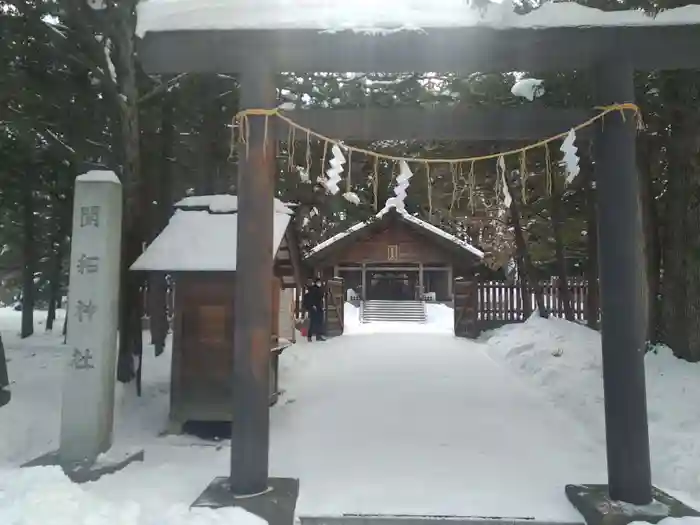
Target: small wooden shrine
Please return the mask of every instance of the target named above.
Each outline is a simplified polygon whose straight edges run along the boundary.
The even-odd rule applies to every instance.
[[[190,196],[177,203],[171,221],[130,268],[135,271],[164,272],[172,276],[175,287],[169,431],[179,432],[186,421],[231,421],[233,416],[231,407],[233,366],[236,272],[238,213],[237,199],[234,195]],[[291,224],[292,212],[283,202],[275,200],[273,245],[274,265],[270,270],[272,285],[272,321],[269,332],[271,356],[270,385],[271,404],[277,398],[277,358],[280,352],[293,342],[293,313],[295,290],[300,283],[300,261],[298,247]]]

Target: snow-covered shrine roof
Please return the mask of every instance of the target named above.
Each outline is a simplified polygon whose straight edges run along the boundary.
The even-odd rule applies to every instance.
[[[665,11],[652,18],[637,9],[607,12],[570,2],[545,3],[539,8],[525,15],[519,15],[513,12],[512,0],[505,0],[501,3],[491,3],[483,16],[469,5],[468,0],[439,0],[433,3],[422,0],[355,0],[348,2],[333,0],[143,0],[139,3],[137,32],[141,37],[148,32],[184,30],[287,29],[309,29],[329,32],[347,30],[374,33],[393,32],[399,30],[419,30],[425,28],[488,27],[499,29],[520,28],[690,25],[700,23],[700,5],[690,5]]]
[[[313,247],[304,258],[310,258],[331,246],[337,242],[362,229],[375,223],[390,212],[395,212],[401,219],[414,225],[426,231],[431,234],[442,238],[469,252],[477,257],[481,259],[485,256],[484,252],[470,244],[419,218],[411,215],[403,209],[399,209],[392,205],[384,207],[375,217],[373,220],[356,224],[344,231],[335,235]]]
[[[236,196],[228,195],[189,196],[175,204],[176,210],[166,227],[131,266],[130,270],[179,272],[200,271],[235,271],[237,260],[237,245],[238,201]],[[293,212],[282,202],[275,198],[275,206],[273,238],[273,253],[276,254],[282,242]]]

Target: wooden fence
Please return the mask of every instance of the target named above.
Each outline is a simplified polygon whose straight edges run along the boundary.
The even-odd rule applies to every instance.
[[[495,281],[478,282],[478,320],[486,324],[501,324],[524,321],[526,317],[526,309],[520,284]],[[580,280],[569,280],[569,287],[574,315],[576,320],[585,321],[585,307],[588,285],[586,281]],[[559,317],[564,317],[564,306],[561,300],[557,282],[542,282],[545,307],[550,314]],[[530,291],[529,295],[530,303],[530,312],[536,311],[537,307],[534,294]]]

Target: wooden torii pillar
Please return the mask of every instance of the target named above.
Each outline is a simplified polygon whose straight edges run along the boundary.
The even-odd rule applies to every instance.
[[[269,441],[269,385],[270,329],[272,321],[272,281],[270,277],[273,264],[273,234],[276,142],[266,131],[266,116],[249,116],[248,143],[239,145],[238,158],[238,183],[237,276],[235,291],[235,333],[232,380],[233,408],[231,451],[230,490],[236,495],[248,495],[264,493],[268,488]],[[255,61],[251,60],[239,75],[240,91],[240,110],[276,107],[276,73],[262,56]]]
[[[265,519],[271,525],[291,525],[294,521],[294,513],[299,490],[299,480],[289,478],[270,478],[269,473],[270,424],[269,418],[270,332],[272,321],[272,299],[273,237],[277,142],[266,116],[250,115],[247,119],[246,141],[238,146],[237,274],[234,302],[234,331],[233,368],[231,376],[232,412],[230,463],[229,477],[216,477],[192,506],[215,507],[239,506]],[[270,108],[277,106],[276,70],[272,59],[262,52],[239,69],[240,110]]]
[[[640,186],[636,162],[636,118],[629,110],[625,115],[611,114],[598,122],[594,148],[598,221],[599,265],[601,292],[603,372],[609,493],[611,499],[642,505],[652,502],[652,493],[645,379],[645,311],[647,303],[644,297],[647,284],[645,279],[644,240],[641,213]],[[629,62],[611,62],[600,65],[595,74],[595,94],[599,105],[634,102],[634,70]]]

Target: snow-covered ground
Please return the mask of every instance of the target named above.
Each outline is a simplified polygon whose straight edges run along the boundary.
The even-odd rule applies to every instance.
[[[433,304],[423,332],[359,334],[348,317],[348,336],[321,343],[301,343],[283,354],[280,376],[285,393],[272,412],[271,475],[301,477],[300,514],[374,513],[527,516],[573,520],[579,518],[563,497],[563,484],[605,481],[605,467],[599,335],[563,320],[531,320],[521,325],[504,327],[475,342],[454,338],[447,330],[451,309]],[[132,385],[118,386],[114,453],[139,446],[145,449],[146,461],[90,484],[75,486],[55,468],[17,469],[20,464],[56,447],[60,409],[61,320],[53,334],[45,334],[39,313],[36,336],[22,342],[18,337],[20,313],[0,308],[0,326],[6,347],[14,399],[0,410],[0,522],[4,525],[103,525],[205,525],[229,523],[259,525],[258,519],[235,510],[188,510],[188,506],[214,477],[228,472],[228,442],[210,442],[187,436],[162,436],[168,411],[169,352],[157,359],[149,346],[144,357],[144,397],[137,398]],[[685,501],[700,500],[700,417],[696,406],[700,395],[700,367],[675,360],[667,349],[647,358],[653,461],[656,484],[683,496]],[[392,322],[394,332],[402,328]]]

